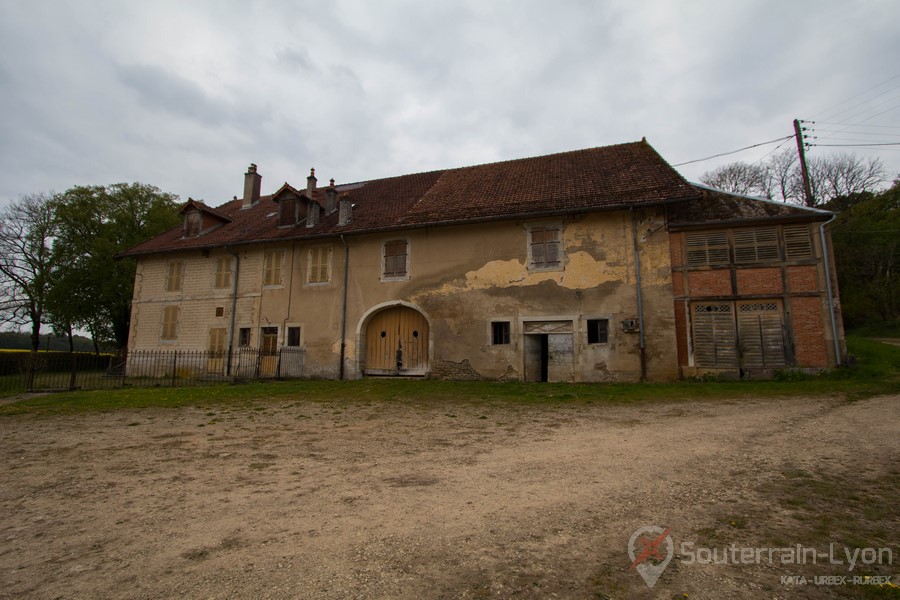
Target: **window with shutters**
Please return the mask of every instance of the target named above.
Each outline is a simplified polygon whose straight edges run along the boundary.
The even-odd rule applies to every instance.
[[[286,195],[278,202],[279,206],[278,225],[280,227],[289,227],[297,224],[297,201],[296,197],[290,195]]]
[[[688,266],[717,266],[730,264],[728,231],[715,231],[713,232],[703,232],[689,233],[685,235],[686,262]]]
[[[562,265],[561,238],[561,227],[557,225],[542,225],[529,227],[529,233],[528,250],[529,268],[533,270],[552,270],[559,269]]]
[[[214,357],[220,357],[225,354],[226,338],[226,328],[214,328],[209,330],[209,347],[208,347],[210,355]]]
[[[200,235],[202,224],[202,214],[198,211],[192,211],[185,214],[185,219],[184,232],[185,237],[196,237]]]
[[[787,260],[793,260],[813,257],[812,244],[809,227],[805,225],[796,225],[784,226],[783,230],[785,250],[785,256]]]
[[[279,286],[283,284],[283,274],[284,250],[275,250],[273,251],[265,251],[264,256],[263,281],[264,286]]]
[[[400,279],[408,277],[408,242],[405,240],[395,240],[386,242],[383,247],[383,279]]]
[[[216,259],[216,264],[214,279],[214,287],[220,289],[225,288],[229,288],[231,285],[232,259],[231,257],[221,257]]]
[[[178,261],[176,262],[170,262],[168,265],[166,281],[166,286],[165,288],[167,292],[178,292],[182,291],[184,268],[183,262]]]
[[[777,231],[777,227],[766,227],[764,228],[750,228],[736,229],[733,233],[734,255],[735,263],[741,264],[778,261],[780,256]]]
[[[331,277],[332,247],[323,247],[310,248],[308,254],[307,277],[307,283],[312,284],[330,283]]]
[[[177,340],[178,325],[180,309],[179,306],[166,306],[163,310],[160,340]]]

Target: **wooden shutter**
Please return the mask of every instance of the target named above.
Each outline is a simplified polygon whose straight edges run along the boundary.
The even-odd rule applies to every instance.
[[[685,235],[686,256],[686,265],[691,266],[713,266],[726,265],[730,263],[727,231],[689,233]]]
[[[744,368],[756,369],[784,367],[786,363],[785,341],[783,321],[783,312],[780,303],[775,301],[738,302],[737,309],[737,318],[741,352],[741,363]]]
[[[699,367],[737,367],[738,363],[736,331],[732,303],[699,303],[692,305],[693,346],[695,365]]]
[[[383,275],[386,277],[401,277],[407,275],[407,242],[403,240],[386,242],[384,246],[384,268]]]
[[[228,288],[231,284],[231,258],[227,257],[216,259],[215,288]]]
[[[811,258],[813,254],[809,227],[806,225],[792,225],[783,227],[786,259],[791,260],[796,259]]]
[[[762,228],[747,228],[734,230],[733,235],[735,264],[777,261],[780,259],[777,231],[776,227],[766,227]]]

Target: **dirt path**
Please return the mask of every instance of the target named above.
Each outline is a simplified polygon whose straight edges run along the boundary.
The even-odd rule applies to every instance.
[[[0,452],[7,464],[0,484],[0,598],[547,598],[674,598],[795,598],[799,589],[781,584],[779,575],[804,573],[795,566],[723,566],[688,564],[675,557],[652,590],[631,570],[626,548],[632,533],[645,524],[670,527],[673,540],[723,540],[723,520],[757,519],[789,544],[810,542],[771,496],[785,468],[844,474],[895,471],[900,463],[900,397],[884,397],[852,403],[833,398],[682,403],[612,407],[587,404],[535,407],[469,403],[409,404],[269,403],[250,409],[173,409],[51,417],[0,417]],[[805,585],[800,591],[808,597],[830,597],[835,588]],[[887,518],[896,549],[899,519],[895,509]],[[759,545],[752,526],[733,535]]]

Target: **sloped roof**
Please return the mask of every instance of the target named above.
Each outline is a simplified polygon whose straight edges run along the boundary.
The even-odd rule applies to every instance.
[[[680,203],[669,208],[668,213],[669,229],[674,230],[716,225],[727,226],[737,223],[750,225],[761,222],[804,220],[827,220],[833,214],[829,211],[726,192],[699,184],[692,184],[700,194],[699,198],[690,202]]]
[[[288,228],[278,228],[276,210],[271,196],[262,196],[259,202],[244,210],[239,198],[215,209],[232,221],[208,233],[194,238],[184,238],[182,228],[178,227],[123,252],[123,256],[269,241],[311,238],[429,226],[447,225],[614,209],[689,200],[700,194],[644,140],[643,141],[474,166],[414,174],[335,186],[339,195],[349,195],[353,205],[351,223],[338,226],[338,212],[324,215],[315,227],[307,228],[304,223]],[[322,199],[327,186],[316,189]]]
[[[228,222],[232,219],[227,215],[205,204],[204,202],[188,198],[188,201],[178,210],[179,214],[183,214],[192,209],[208,214],[223,222]]]

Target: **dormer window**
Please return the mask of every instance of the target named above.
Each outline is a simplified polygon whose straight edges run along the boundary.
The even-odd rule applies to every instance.
[[[290,195],[286,195],[279,201],[278,226],[283,227],[294,226],[297,222],[297,197]]]
[[[200,235],[202,224],[202,214],[198,211],[193,211],[185,213],[184,233],[185,237],[196,237]]]

